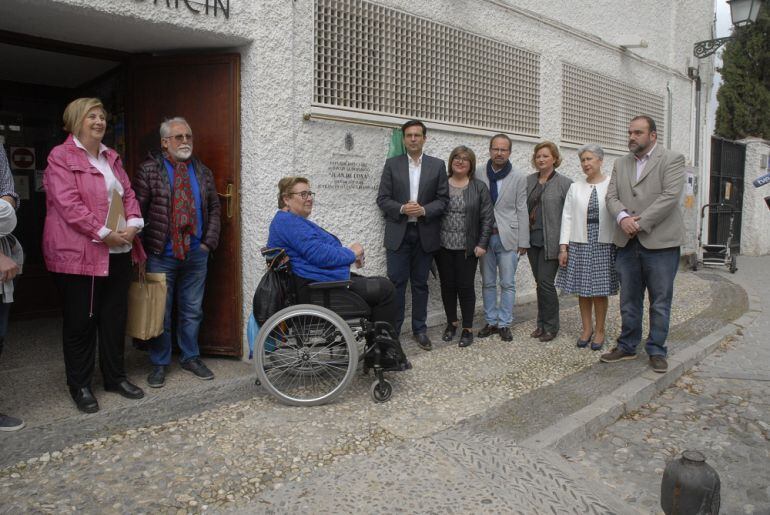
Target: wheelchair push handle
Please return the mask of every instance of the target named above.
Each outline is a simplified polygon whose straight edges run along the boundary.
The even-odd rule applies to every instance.
[[[283,270],[288,266],[289,258],[284,249],[282,248],[271,248],[263,247],[260,252],[265,259],[268,269],[277,270]]]

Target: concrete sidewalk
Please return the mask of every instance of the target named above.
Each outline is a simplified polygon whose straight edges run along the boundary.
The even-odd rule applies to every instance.
[[[571,512],[622,513],[626,508],[594,494],[597,490],[571,474],[550,449],[522,447],[518,444],[558,424],[648,369],[641,359],[608,368],[597,364],[598,354],[573,346],[579,322],[576,306],[568,304],[562,311],[562,335],[546,345],[529,338],[531,322],[514,326],[514,343],[504,343],[495,337],[478,341],[467,349],[440,342],[435,328],[435,351],[423,353],[410,342],[405,346],[415,369],[391,376],[395,387],[392,401],[377,406],[367,398],[368,381],[357,377],[342,397],[331,405],[299,410],[279,405],[253,385],[253,373],[227,377],[211,363],[220,378],[212,383],[189,381],[153,392],[140,402],[108,406],[96,415],[64,416],[46,424],[44,420],[19,433],[0,435],[0,493],[8,511],[36,510],[49,511],[121,512],[220,509],[303,511],[292,493],[298,488],[320,495],[318,506],[336,506],[338,511],[435,511],[439,505],[455,512],[501,511],[510,506],[530,507],[550,503]],[[677,280],[671,342],[673,353],[681,352],[742,313],[747,304],[744,292],[718,274],[680,274]],[[334,504],[341,494],[331,489],[337,478],[350,482],[350,504]],[[618,331],[617,298],[610,304],[609,335]],[[463,484],[482,484],[486,494],[469,498]],[[395,498],[402,504],[379,504],[374,500]],[[530,307],[517,307],[517,321],[523,315]]]
[[[603,491],[646,513],[660,511],[659,488],[665,463],[688,449],[700,450],[719,474],[721,481],[721,513],[770,514],[770,346],[767,341],[770,330],[770,257],[750,258],[740,256],[738,273],[730,277],[750,293],[750,311],[743,318],[741,329],[654,399],[627,413],[620,420],[578,441],[566,442],[559,450],[571,463],[574,471],[599,483]]]

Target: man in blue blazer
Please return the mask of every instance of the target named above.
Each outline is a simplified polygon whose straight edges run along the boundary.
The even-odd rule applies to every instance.
[[[412,331],[419,346],[425,350],[432,350],[432,344],[426,333],[427,327],[428,277],[433,255],[440,248],[440,222],[448,201],[448,180],[445,165],[442,160],[422,154],[427,130],[422,121],[410,120],[401,127],[407,154],[391,158],[386,161],[378,190],[377,203],[385,219],[384,245],[386,249],[387,275],[395,285],[397,306],[396,331],[399,335],[404,318],[406,284],[410,280],[412,297]]]

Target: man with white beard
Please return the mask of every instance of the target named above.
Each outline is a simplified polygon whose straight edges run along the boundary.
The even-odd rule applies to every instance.
[[[181,368],[204,380],[214,379],[214,374],[200,359],[198,339],[209,253],[217,247],[220,231],[220,208],[212,171],[193,155],[193,133],[187,121],[179,116],[163,121],[160,127],[161,151],[154,151],[141,163],[133,181],[133,187],[146,225],[141,236],[148,257],[145,271],[152,273],[166,273],[167,294],[163,334],[149,341],[149,352],[152,368],[147,380],[149,387],[160,388],[165,384],[166,369],[171,363],[172,310],[175,298],[177,302],[176,339],[181,352],[180,359]]]

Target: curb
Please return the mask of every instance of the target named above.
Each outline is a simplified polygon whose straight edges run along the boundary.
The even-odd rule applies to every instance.
[[[749,305],[747,311],[740,317],[670,357],[668,371],[663,374],[656,373],[649,369],[634,377],[611,393],[601,397],[589,405],[521,442],[523,447],[541,450],[575,446],[616,421],[622,416],[649,402],[675,382],[685,373],[711,353],[728,337],[739,334],[762,313],[760,297],[747,292]]]

